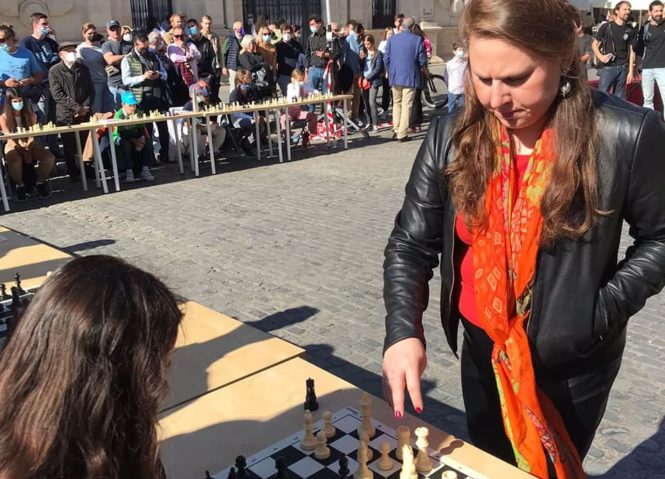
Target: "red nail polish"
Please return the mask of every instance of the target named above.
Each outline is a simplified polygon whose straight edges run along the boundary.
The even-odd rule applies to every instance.
[[[398,421],[399,420],[402,418],[402,413],[399,411],[395,411],[395,417]]]
[[[418,407],[416,407],[416,409],[415,409],[417,414],[421,414],[422,412],[422,408]]]

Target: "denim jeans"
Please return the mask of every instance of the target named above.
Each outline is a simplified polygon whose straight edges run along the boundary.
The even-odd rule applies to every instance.
[[[456,111],[461,108],[464,104],[464,94],[458,94],[448,93],[448,111],[451,113]]]
[[[625,99],[625,89],[626,85],[628,68],[627,65],[617,65],[615,66],[606,66],[599,69],[599,90],[610,93],[613,89],[613,94],[618,97]]]
[[[324,85],[324,69],[320,67],[309,67],[308,74],[307,84],[310,92],[316,90],[322,93]],[[316,105],[310,105],[308,108],[310,112],[314,111]]]
[[[657,83],[661,98],[665,95],[665,68],[650,68],[642,70],[642,88],[644,100],[643,105],[645,108],[654,109],[654,99],[655,91],[654,84]]]

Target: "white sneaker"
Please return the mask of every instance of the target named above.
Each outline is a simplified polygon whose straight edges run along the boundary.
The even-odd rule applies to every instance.
[[[146,181],[154,181],[155,178],[154,177],[151,173],[148,167],[144,167],[142,171],[142,178]]]
[[[126,170],[126,176],[125,181],[128,182],[135,182],[136,180],[134,176],[133,170],[129,169],[131,170]]]

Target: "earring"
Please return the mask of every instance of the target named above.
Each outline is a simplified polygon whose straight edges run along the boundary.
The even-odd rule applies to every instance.
[[[569,79],[565,78],[564,78],[561,83],[559,90],[560,96],[565,99],[566,98],[570,95],[572,89],[572,85]]]

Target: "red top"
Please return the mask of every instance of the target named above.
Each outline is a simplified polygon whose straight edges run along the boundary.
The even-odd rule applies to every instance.
[[[466,225],[464,216],[460,214],[456,216],[455,228],[457,236],[465,246],[460,269],[461,291],[459,303],[459,311],[462,316],[470,322],[478,327],[483,328],[480,322],[477,312],[475,298],[475,270],[473,264],[472,246],[473,240],[473,236]],[[531,155],[516,155],[517,177],[514,194],[517,195],[523,178],[527,168]]]

